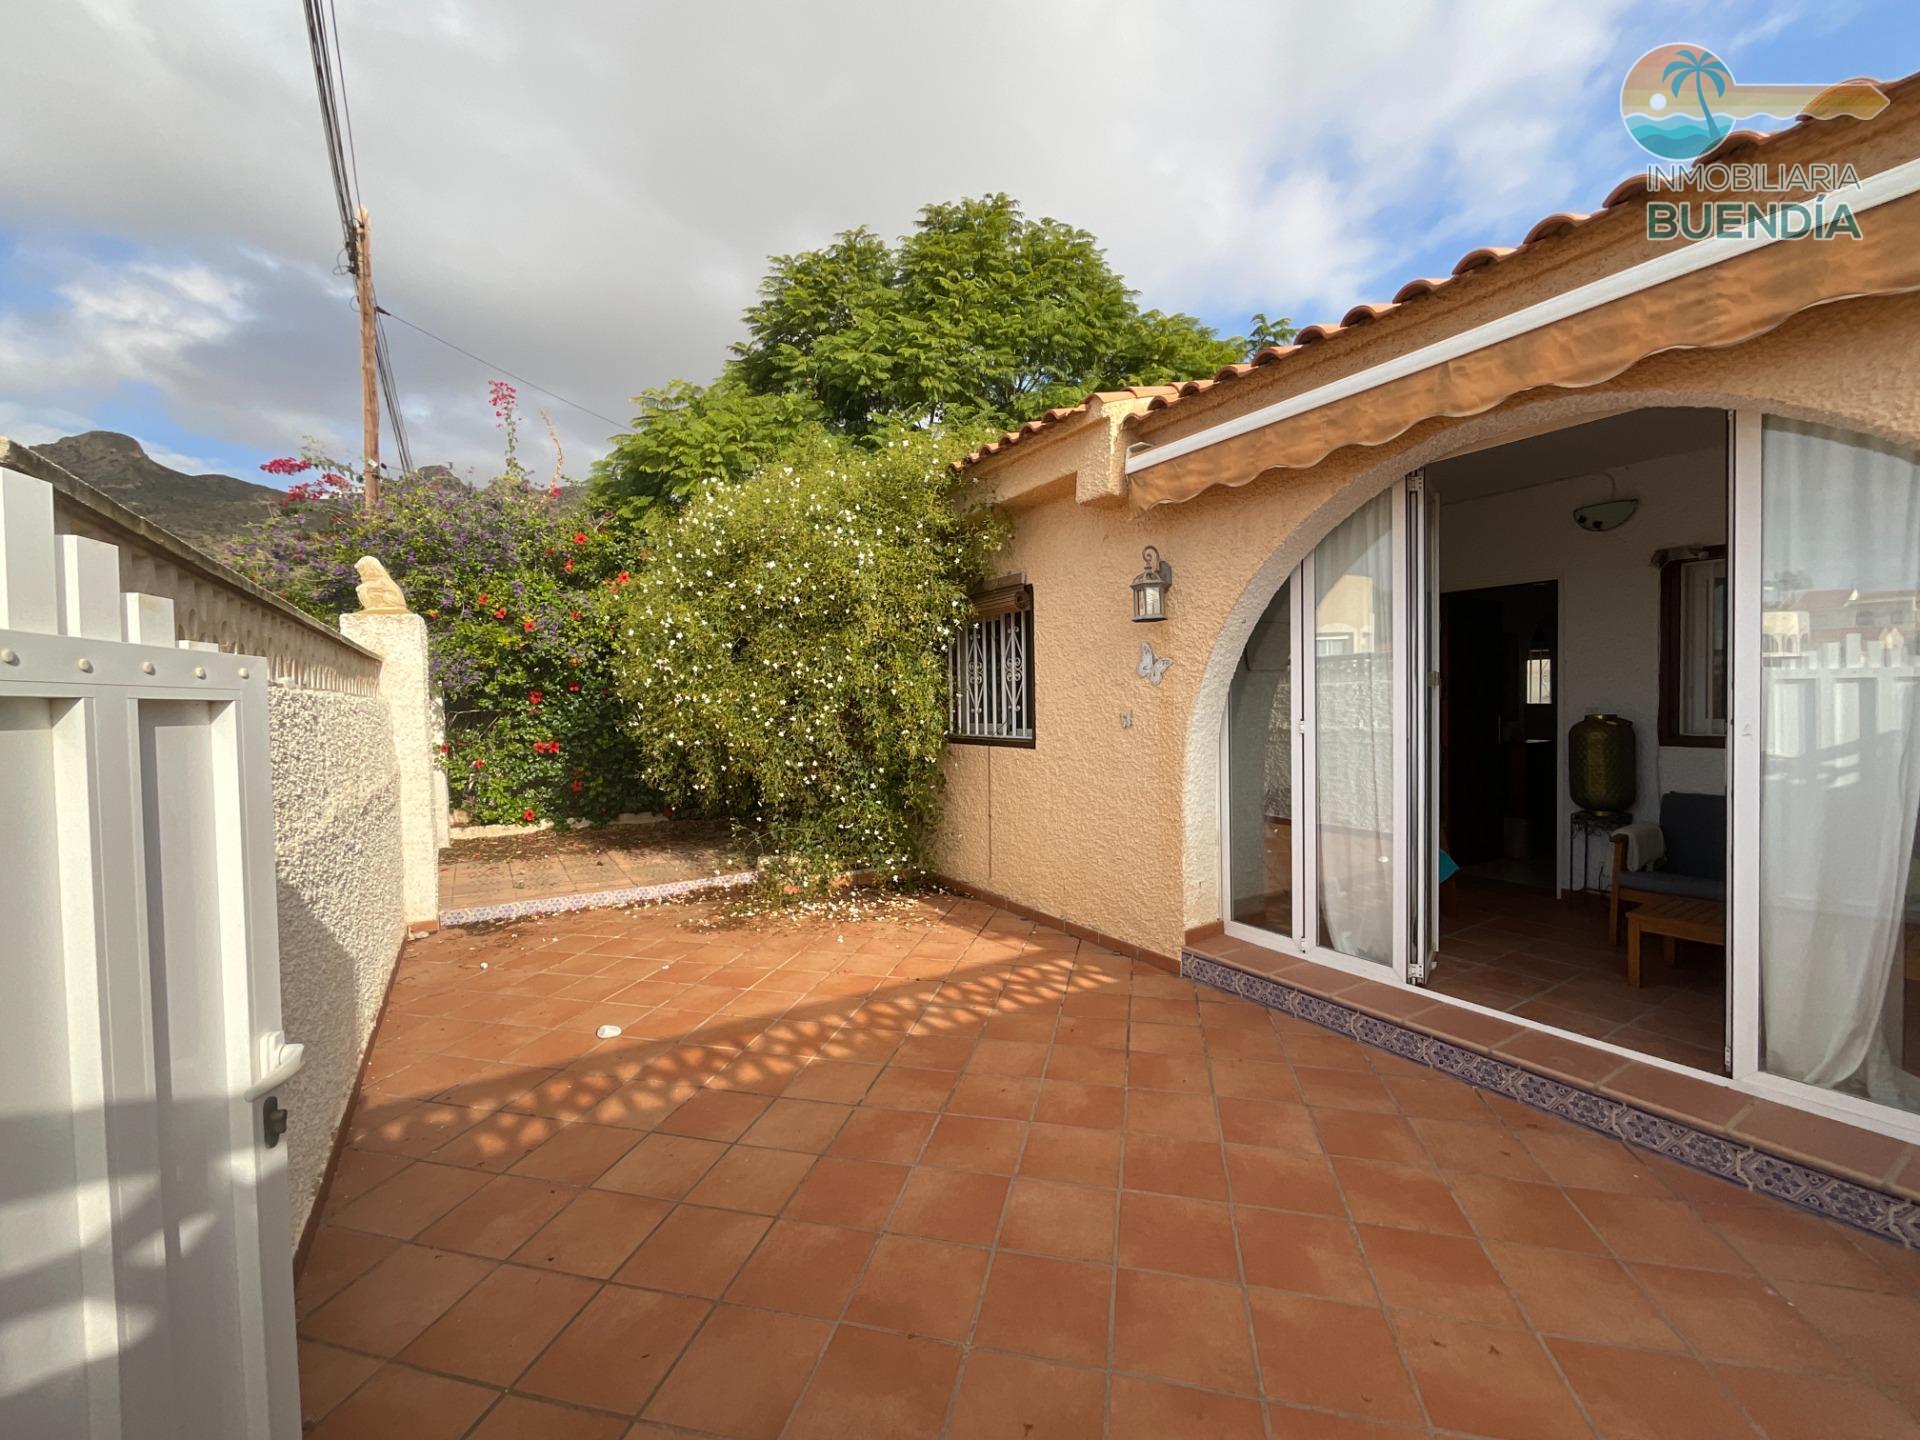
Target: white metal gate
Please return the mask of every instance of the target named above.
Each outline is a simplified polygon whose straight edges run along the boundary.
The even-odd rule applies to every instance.
[[[119,555],[112,545],[54,532],[51,489],[18,473],[0,469],[0,1435],[64,1437],[293,1437],[299,1434],[286,1164],[273,1098],[301,1057],[281,1036],[264,661],[175,644],[171,601],[119,592]]]

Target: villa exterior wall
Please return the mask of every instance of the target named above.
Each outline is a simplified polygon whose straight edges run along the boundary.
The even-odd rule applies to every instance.
[[[1610,382],[1578,391],[1530,391],[1479,417],[1427,421],[1378,448],[1346,447],[1307,470],[1270,473],[1241,488],[1215,488],[1187,502],[1136,513],[1122,499],[1077,504],[1072,496],[1115,492],[1125,444],[1104,452],[1108,474],[1058,484],[1067,451],[1044,432],[974,468],[983,491],[1013,495],[1014,536],[998,568],[1025,571],[1034,593],[1036,738],[1032,749],[949,746],[946,814],[935,844],[935,869],[957,880],[1163,954],[1176,954],[1185,930],[1219,920],[1218,739],[1228,686],[1251,627],[1288,573],[1334,525],[1397,477],[1420,464],[1543,429],[1645,406],[1754,407],[1920,444],[1920,398],[1911,357],[1920,351],[1920,295],[1841,302],[1804,313],[1760,339],[1721,351],[1673,351],[1649,358]],[[1146,544],[1156,545],[1175,569],[1166,622],[1138,626],[1131,621],[1128,586]],[[1142,641],[1175,661],[1157,687],[1136,674]]]

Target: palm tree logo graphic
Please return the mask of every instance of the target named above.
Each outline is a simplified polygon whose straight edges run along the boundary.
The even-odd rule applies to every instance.
[[[1622,118],[1635,143],[1659,160],[1685,164],[1704,156],[1736,129],[1777,130],[1802,117],[1871,119],[1889,104],[1883,89],[1869,80],[1850,80],[1818,85],[1737,82],[1729,66],[1705,45],[1663,44],[1643,54],[1630,66],[1623,81],[1620,98]]]
[[[1721,61],[1708,51],[1680,48],[1675,58],[1664,68],[1662,76],[1672,95],[1678,98],[1684,85],[1691,79],[1696,101],[1706,128],[1706,144],[1710,146],[1719,140],[1721,133],[1717,120],[1705,94],[1705,83],[1711,81],[1717,98],[1724,97],[1733,75]]]

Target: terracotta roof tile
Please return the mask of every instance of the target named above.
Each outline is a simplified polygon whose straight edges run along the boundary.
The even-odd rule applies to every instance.
[[[1255,354],[1250,362],[1226,365],[1211,376],[1174,385],[1139,387],[1091,394],[1082,406],[1057,408],[973,452],[953,466],[957,470],[1018,443],[1023,438],[1068,417],[1092,411],[1102,403],[1127,398],[1148,398],[1147,412],[1158,411],[1289,356],[1307,346],[1322,343],[1381,318],[1412,301],[1418,300],[1591,222],[1646,193],[1645,171],[1630,175],[1610,190],[1597,210],[1587,212],[1556,211],[1535,222],[1518,245],[1477,247],[1463,255],[1447,276],[1415,278],[1402,285],[1388,303],[1368,302],[1352,306],[1337,324],[1315,323],[1298,330],[1291,345],[1268,347]],[[1810,125],[1841,123],[1847,116],[1818,119],[1803,114],[1789,127],[1772,132],[1733,130],[1695,163],[1718,163],[1748,150],[1770,146]],[[1920,71],[1891,82],[1858,81],[1874,84],[1890,95],[1912,87],[1920,78]]]

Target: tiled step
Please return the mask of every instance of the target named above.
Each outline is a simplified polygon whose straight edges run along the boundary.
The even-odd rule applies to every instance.
[[[1571,1036],[1552,1034],[1437,998],[1423,990],[1383,983],[1218,935],[1190,942],[1181,954],[1181,974],[1555,1115],[1728,1181],[1915,1249],[1920,1247],[1920,1147],[1629,1058]]]

